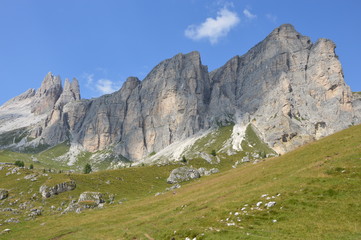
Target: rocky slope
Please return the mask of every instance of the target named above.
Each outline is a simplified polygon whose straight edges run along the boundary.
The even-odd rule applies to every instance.
[[[202,63],[198,52],[177,55],[158,64],[143,81],[133,77],[128,78],[120,90],[114,93],[90,100],[80,100],[79,85],[75,79],[71,84],[67,80],[62,90],[60,78],[47,74],[39,91],[30,90],[10,101],[0,108],[0,133],[8,133],[20,128],[26,128],[28,142],[24,140],[17,143],[11,142],[8,146],[19,146],[40,144],[55,145],[67,140],[71,142],[72,148],[82,151],[94,152],[106,149],[134,161],[138,161],[147,157],[151,153],[160,152],[164,149],[171,149],[172,153],[181,145],[191,145],[195,141],[188,141],[193,137],[221,125],[234,124],[232,138],[229,143],[234,151],[241,151],[246,129],[249,123],[260,138],[278,153],[284,153],[301,145],[345,128],[360,121],[360,102],[358,98],[353,97],[349,87],[345,84],[341,65],[335,52],[335,43],[326,39],[319,39],[316,43],[312,43],[309,38],[298,33],[292,25],[285,24],[277,28],[261,42],[242,56],[235,56],[223,66],[211,72]],[[176,160],[183,151],[178,151],[178,155],[169,155]],[[9,120],[19,121],[25,124],[12,124]],[[25,109],[18,115],[19,106]],[[28,124],[23,122],[29,118]],[[9,115],[11,108],[14,112]]]

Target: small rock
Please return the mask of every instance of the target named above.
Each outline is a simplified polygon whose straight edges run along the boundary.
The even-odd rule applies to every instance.
[[[7,233],[11,232],[11,229],[5,229],[1,232],[3,233]]]
[[[27,216],[32,217],[40,216],[42,214],[42,210],[38,209],[31,209],[30,212],[31,213]]]
[[[269,202],[264,205],[268,208],[272,207],[277,204],[275,203],[277,202],[272,201]]]
[[[235,223],[227,223],[227,226],[235,226]]]
[[[169,191],[180,188],[181,186],[181,185],[177,183],[178,184],[176,184],[169,188],[166,188],[166,191]]]
[[[275,219],[271,221],[274,223],[276,223],[278,221]]]
[[[21,222],[17,219],[15,218],[11,218],[6,220],[3,222],[10,223],[17,223]]]
[[[8,196],[8,190],[4,189],[0,189],[0,200],[6,199]]]
[[[79,214],[83,211],[82,210],[81,208],[77,208],[75,212],[78,214]]]
[[[262,201],[258,202],[257,202],[256,206],[259,207],[261,206],[262,202]]]

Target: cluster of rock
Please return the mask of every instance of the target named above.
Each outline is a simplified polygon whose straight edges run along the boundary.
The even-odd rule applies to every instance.
[[[57,195],[63,192],[74,190],[76,188],[76,184],[75,181],[71,180],[57,184],[53,186],[48,186],[45,184],[40,187],[39,191],[43,198],[48,198],[54,195]]]
[[[273,207],[277,204],[275,200],[276,198],[281,196],[281,194],[279,193],[273,196],[269,196],[269,194],[263,194],[260,198],[263,200],[253,204],[244,204],[241,208],[234,212],[229,212],[229,216],[225,219],[221,219],[220,222],[225,223],[227,227],[228,226],[236,226],[242,221],[241,216],[252,216],[257,212],[265,210],[267,210]],[[271,222],[275,223],[278,221],[274,218]],[[284,207],[280,207],[281,210]]]
[[[209,170],[202,168],[196,169],[192,167],[188,167],[184,166],[185,167],[180,167],[172,170],[169,177],[167,179],[167,183],[172,184],[178,183],[191,180],[194,179],[200,178],[202,176],[207,176],[216,173],[220,172],[217,168],[213,168]]]
[[[233,150],[241,151],[245,127],[251,123],[261,139],[278,153],[283,153],[312,140],[325,136],[359,122],[361,118],[361,101],[353,97],[349,87],[345,84],[341,65],[335,52],[335,43],[326,39],[319,39],[315,44],[307,37],[297,32],[292,25],[286,24],[277,28],[262,41],[242,56],[235,56],[223,66],[211,72],[202,63],[198,52],[177,55],[158,64],[143,81],[130,76],[118,92],[89,100],[80,100],[79,86],[76,78],[72,83],[66,81],[63,90],[60,78],[48,73],[38,91],[30,90],[0,107],[0,123],[11,124],[0,127],[0,133],[23,127],[28,127],[36,121],[23,121],[30,116],[42,116],[35,127],[30,127],[28,136],[35,138],[34,142],[51,145],[57,144],[66,140],[71,140],[73,146],[81,146],[82,149],[93,152],[112,146],[114,152],[132,160],[139,160],[172,144],[183,140],[199,132],[220,124],[235,123],[232,136],[232,144]],[[27,115],[21,114],[10,116],[9,111],[16,108],[32,112]]]
[[[63,215],[64,213],[73,212],[80,213],[85,209],[93,208],[98,207],[102,208],[104,205],[105,201],[102,193],[98,192],[83,192],[79,197],[78,201],[75,200],[71,201],[67,208],[63,211]]]

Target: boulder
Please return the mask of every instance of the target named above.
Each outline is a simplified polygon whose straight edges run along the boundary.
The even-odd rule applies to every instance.
[[[39,191],[43,197],[44,198],[48,198],[54,195],[56,195],[60,193],[73,190],[76,188],[76,184],[75,181],[70,180],[70,181],[63,182],[55,185],[55,186],[50,187],[45,184],[40,187]]]
[[[173,170],[167,180],[167,183],[172,184],[178,183],[191,180],[192,179],[200,178],[201,175],[200,174],[198,170],[193,168],[187,167],[181,167]]]
[[[78,200],[78,203],[90,202],[95,204],[98,205],[105,202],[103,198],[103,194],[99,192],[83,192],[80,196]]]
[[[6,199],[8,196],[8,190],[2,189],[0,189],[0,200]]]

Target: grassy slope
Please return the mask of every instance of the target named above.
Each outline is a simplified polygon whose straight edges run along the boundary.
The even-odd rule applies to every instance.
[[[361,239],[361,131],[361,126],[356,126],[301,148],[277,158],[273,158],[257,164],[245,164],[237,168],[192,182],[175,191],[155,197],[149,194],[148,175],[144,175],[143,187],[130,183],[118,187],[119,195],[124,191],[124,195],[129,194],[133,189],[144,188],[138,192],[143,194],[119,205],[108,206],[107,208],[90,210],[81,214],[74,214],[47,216],[40,217],[35,220],[8,226],[3,224],[0,228],[11,228],[12,232],[5,237],[9,239],[149,239],[145,236],[150,236],[155,239],[183,239],[187,237],[197,237],[197,239]],[[265,201],[261,194],[275,195],[278,193],[282,194],[275,199],[277,205],[267,210],[249,210],[259,201]],[[88,175],[73,175],[79,178],[78,191],[89,188],[90,178],[107,177],[107,172]],[[158,181],[153,185],[161,188],[161,183],[155,177],[162,172],[164,181],[166,169],[144,167],[146,168],[134,168],[134,175],[140,169]],[[240,212],[241,222],[236,222],[236,226],[226,226],[225,219],[229,217],[235,221],[235,216],[228,213]],[[240,208],[249,203],[248,215],[244,215]],[[116,170],[108,174],[122,174]],[[85,179],[81,183],[80,178]],[[277,222],[273,223],[274,218]]]
[[[68,159],[64,158],[61,160],[53,160],[67,153],[70,148],[68,142],[64,142],[55,146],[42,151],[36,151],[35,153],[27,152],[25,153],[15,152],[8,150],[0,150],[0,162],[5,162],[12,163],[18,160],[24,161],[26,167],[32,164],[37,168],[40,168],[66,171],[69,170],[73,170],[81,173],[86,163],[92,162],[93,169],[104,170],[108,168],[113,159],[106,159],[103,161],[98,163],[94,163],[89,160],[94,155],[89,152],[84,152],[80,153],[77,157],[78,159],[73,166],[67,165]],[[95,153],[104,153],[107,151],[103,150]],[[34,162],[34,159],[39,160]]]

